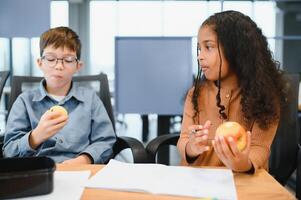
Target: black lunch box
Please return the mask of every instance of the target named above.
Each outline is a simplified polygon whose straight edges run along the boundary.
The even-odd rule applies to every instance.
[[[26,157],[22,158],[6,158],[0,159],[0,199],[5,198],[11,198],[24,197],[51,193],[53,190],[53,173],[55,170],[55,162],[51,158],[45,157]]]

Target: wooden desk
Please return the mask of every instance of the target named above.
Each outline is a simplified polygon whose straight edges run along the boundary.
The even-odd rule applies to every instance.
[[[292,195],[264,170],[259,170],[257,174],[253,175],[239,174],[235,174],[234,177],[237,192],[238,200],[265,200],[269,199],[278,200],[288,200],[296,198]],[[84,190],[81,200],[92,200],[96,199],[109,200],[115,199],[138,200],[171,200],[196,199],[194,198],[188,198],[172,196],[154,195],[146,193],[122,192],[110,190],[94,189],[87,188]],[[57,164],[57,170],[60,171],[89,170],[91,170],[92,174],[93,175],[103,167],[103,165],[69,165]]]

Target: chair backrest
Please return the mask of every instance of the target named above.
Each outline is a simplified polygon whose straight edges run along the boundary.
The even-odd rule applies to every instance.
[[[102,73],[98,75],[78,76],[73,77],[73,81],[77,83],[82,83],[86,85],[88,84],[92,87],[90,84],[93,82],[98,82],[99,86],[99,91],[97,91],[97,93],[104,105],[115,130],[115,126],[114,115],[111,102],[111,96],[110,94],[108,82],[107,75],[103,73]],[[26,84],[32,84],[40,82],[43,78],[43,77],[20,76],[19,76],[13,76],[12,80],[12,84],[10,98],[9,102],[8,111],[9,112],[14,102],[19,95],[23,92],[22,87]]]
[[[0,98],[2,95],[3,89],[8,78],[10,73],[9,71],[1,71],[0,74]]]
[[[298,74],[284,74],[290,89],[288,98],[285,106],[281,108],[281,114],[280,119],[275,138],[271,146],[271,153],[269,161],[269,173],[273,175],[277,181],[284,185],[285,185],[287,181],[296,168],[297,155],[298,149],[298,137],[300,129],[298,123],[298,103],[299,81],[300,79]]]

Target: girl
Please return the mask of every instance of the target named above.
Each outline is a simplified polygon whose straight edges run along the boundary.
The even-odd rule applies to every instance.
[[[281,97],[286,96],[282,74],[278,69],[279,65],[272,57],[266,38],[254,22],[248,17],[237,11],[227,11],[217,13],[207,19],[201,26],[198,33],[198,61],[199,65],[198,74],[193,87],[188,93],[185,104],[180,138],[177,145],[182,158],[182,165],[205,166],[225,166],[237,172],[254,172],[261,167],[267,169],[270,148],[279,122],[280,107],[283,102]],[[215,137],[216,128],[225,121],[235,121],[241,124],[248,132],[246,147],[241,153],[237,148],[233,138]]]

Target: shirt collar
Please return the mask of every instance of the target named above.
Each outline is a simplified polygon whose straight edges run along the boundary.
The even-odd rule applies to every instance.
[[[33,96],[33,101],[42,101],[46,96],[50,98],[51,98],[49,94],[48,93],[45,88],[46,84],[46,80],[44,79],[40,81],[39,88],[39,92],[35,93],[34,98]],[[66,97],[65,99],[64,97],[64,101],[66,101],[72,98],[73,97],[79,101],[84,102],[84,98],[80,94],[80,92],[77,86],[76,87],[76,83],[72,82],[70,91],[68,93]]]

